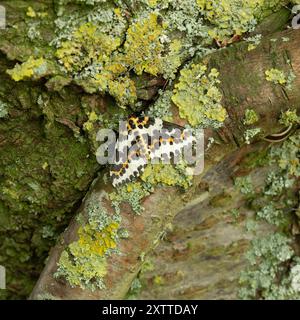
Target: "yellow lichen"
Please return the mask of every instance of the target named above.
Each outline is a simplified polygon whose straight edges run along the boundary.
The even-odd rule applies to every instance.
[[[174,78],[177,70],[181,64],[183,47],[181,41],[176,39],[172,40],[168,38],[166,29],[167,27],[166,23],[160,21],[158,13],[152,12],[141,19],[135,21],[128,27],[125,39],[110,36],[101,32],[101,28],[91,22],[83,24],[78,28],[72,32],[69,39],[60,43],[55,55],[66,71],[76,76],[76,81],[85,88],[87,92],[92,93],[99,91],[108,93],[115,98],[120,107],[124,107],[130,105],[134,105],[137,100],[137,91],[135,82],[131,78],[131,74],[133,70],[138,76],[145,72],[155,76],[160,74],[167,78]],[[122,18],[122,9],[116,7],[113,12],[116,17]],[[155,5],[157,1],[152,1],[150,5]],[[125,40],[124,45],[120,47],[122,40]]]
[[[153,280],[156,285],[160,286],[165,284],[165,281],[163,277],[158,275],[156,275]]]
[[[169,186],[178,186],[187,189],[191,184],[192,180],[192,176],[184,175],[183,170],[180,170],[172,165],[168,164],[149,164],[145,169],[141,177],[142,180],[153,185],[161,184]]]
[[[37,77],[41,75],[46,73],[47,69],[47,61],[43,58],[36,59],[31,56],[30,56],[28,60],[22,64],[17,64],[13,69],[7,70],[7,72],[11,77],[14,81],[18,81],[35,76]]]
[[[78,286],[85,290],[87,287],[93,290],[105,287],[104,286],[102,278],[107,274],[107,263],[105,258],[95,254],[87,252],[76,242],[69,245],[69,251],[63,251],[60,258],[58,270],[55,274],[56,278],[63,275],[72,287]]]
[[[116,216],[110,216],[102,206],[102,205],[97,204],[89,207],[88,210],[88,223],[78,228],[78,240],[70,244],[63,252],[58,263],[58,269],[54,277],[65,277],[71,286],[79,286],[84,289],[88,288],[92,290],[104,288],[104,277],[107,273],[107,265],[106,256],[110,255],[112,250],[116,250],[119,236],[118,234],[121,220]]]
[[[216,128],[221,127],[227,116],[227,113],[225,109],[221,104],[222,94],[216,85],[220,83],[218,79],[219,73],[215,68],[211,69],[208,73],[207,67],[202,64],[194,64],[190,67],[181,71],[181,75],[179,81],[175,86],[174,93],[172,100],[179,109],[180,117],[187,119],[192,126],[212,127]]]
[[[112,222],[107,226],[100,232],[95,231],[89,224],[85,226],[80,228],[78,232],[79,238],[78,243],[84,250],[89,251],[94,254],[99,254],[97,255],[103,256],[108,250],[116,248],[117,244],[115,239],[119,226],[118,222]]]
[[[125,55],[124,59],[127,64],[133,67],[137,75],[141,75],[144,71],[153,75],[157,75],[162,70],[162,57],[161,57],[164,47],[159,38],[163,33],[164,27],[158,23],[158,15],[152,12],[149,17],[135,23],[130,26],[127,32],[127,38],[124,47]]]
[[[113,37],[102,33],[97,26],[91,23],[85,23],[72,33],[72,39],[62,42],[61,47],[56,51],[56,55],[67,71],[81,71],[85,67],[91,64],[91,62],[102,63],[109,61],[111,53],[120,45],[121,39],[117,37]]]
[[[109,81],[108,85],[110,94],[117,100],[120,106],[124,106],[128,104],[134,104],[134,103],[137,99],[137,94],[135,84],[129,77],[119,77],[117,80],[113,81]]]
[[[292,110],[288,109],[287,111],[283,112],[282,113],[279,122],[284,125],[287,126],[293,125],[295,124],[299,124],[300,122],[300,118],[297,114],[297,110]]]
[[[36,12],[30,5],[27,9],[26,15],[31,18],[37,18],[35,17],[44,18],[49,15],[48,14],[47,12]]]
[[[121,17],[122,16],[122,12],[120,8],[116,8],[115,7],[114,12],[118,17]]]
[[[92,131],[94,127],[94,123],[99,120],[99,118],[97,114],[93,111],[90,113],[88,113],[88,118],[89,116],[87,123],[86,121],[83,125],[84,130],[88,131]]]
[[[37,16],[36,12],[34,10],[30,5],[27,9],[26,15],[29,17],[34,18]]]
[[[44,162],[42,166],[43,170],[46,170],[49,166],[48,162]]]
[[[267,81],[272,82],[276,84],[279,84],[284,85],[287,83],[287,79],[283,71],[273,68],[265,71],[266,79]]]
[[[245,113],[245,116],[243,122],[246,125],[252,125],[256,123],[259,119],[259,117],[255,111],[251,109],[247,109]]]
[[[162,72],[160,73],[163,73],[165,78],[171,78],[171,79],[175,78],[175,75],[177,70],[180,66],[182,62],[181,55],[181,51],[183,46],[181,41],[177,39],[175,39],[170,43],[169,47],[169,51],[165,57],[163,57],[162,66]]]
[[[162,1],[160,0],[148,0],[148,3],[150,7],[154,7],[160,2]]]
[[[272,9],[278,7],[281,1],[279,0],[268,1],[264,0],[197,0],[197,3],[205,18],[214,26],[208,32],[211,37],[220,41],[226,40],[230,38],[234,35],[241,35],[246,32],[253,30],[257,23],[257,22],[267,10],[265,9]]]

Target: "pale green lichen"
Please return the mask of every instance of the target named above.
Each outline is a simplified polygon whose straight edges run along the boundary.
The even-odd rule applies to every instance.
[[[281,148],[273,148],[271,151],[271,164],[277,163],[281,171],[281,175],[286,179],[292,179],[293,176],[297,178],[300,177],[300,166],[299,153],[300,139],[299,135],[296,134],[292,136],[286,141],[285,141]]]
[[[8,105],[4,102],[0,100],[0,119],[2,118],[6,118],[8,115]]]
[[[234,182],[235,187],[238,188],[241,193],[246,195],[251,194],[252,194],[254,190],[253,187],[252,180],[250,176],[246,176],[244,177],[237,177]]]
[[[182,58],[181,54],[183,50],[183,43],[178,39],[174,39],[173,41],[169,40],[170,44],[165,57],[163,58],[162,73],[165,79],[175,79],[176,73],[178,69],[181,65],[183,59]]]
[[[170,89],[165,91],[159,90],[159,96],[158,98],[153,105],[150,106],[146,113],[149,117],[162,119],[162,120],[171,122],[173,117],[171,110],[170,112],[172,100],[171,102],[171,100],[173,93]]]
[[[28,28],[27,35],[30,40],[37,40],[35,39],[40,40],[41,38],[41,34],[39,28],[39,23],[30,23],[29,25],[28,23]]]
[[[272,148],[270,152],[270,156],[269,165],[277,165],[277,170],[273,170],[269,172],[266,178],[266,183],[263,191],[264,195],[273,197],[277,197],[287,192],[290,188],[294,186],[296,182],[300,175],[300,163],[298,155],[299,153],[299,138],[297,135],[293,135],[279,148]]]
[[[254,129],[249,129],[245,131],[244,136],[244,137],[246,144],[250,144],[254,137],[255,138],[261,131],[261,129],[259,128],[252,128]]]
[[[299,294],[300,292],[300,264],[296,264],[296,265],[292,267],[291,272],[291,286],[294,291]]]
[[[240,214],[240,213],[238,209],[233,209],[229,211],[230,216],[231,215],[235,222],[237,222],[238,218],[239,220]]]
[[[269,196],[278,196],[293,186],[297,180],[300,176],[300,172],[299,149],[299,136],[295,135],[290,137],[287,141],[285,141],[281,148],[273,148],[271,151],[271,155],[270,164],[276,164],[279,170],[270,172],[267,177],[266,182],[264,193]]]
[[[284,212],[276,207],[274,203],[273,204],[272,202],[260,209],[257,213],[257,217],[260,219],[264,220],[270,224],[273,224],[277,226],[282,226],[287,225],[288,221],[288,216],[284,214]]]
[[[267,195],[274,196],[279,195],[281,194],[283,190],[287,189],[293,185],[294,181],[295,180],[291,178],[286,175],[283,175],[282,172],[278,173],[272,172],[270,172],[267,177],[266,181],[266,185],[264,193]]]
[[[241,288],[239,292],[241,298],[246,299],[299,299],[299,258],[293,248],[293,243],[294,239],[290,232],[292,221],[297,218],[294,207],[298,206],[298,200],[293,191],[295,184],[300,173],[298,156],[299,152],[299,136],[295,134],[285,141],[282,146],[276,146],[271,149],[269,157],[269,165],[274,166],[267,176],[266,184],[260,193],[253,196],[253,202],[257,201],[259,207],[256,211],[256,218],[265,221],[273,226],[276,226],[277,229],[267,236],[253,240],[249,249],[246,255],[248,262],[248,267],[241,274],[240,280]],[[247,224],[251,222],[253,224],[252,233],[257,231],[257,223],[253,220],[248,220]]]
[[[142,287],[142,284],[139,278],[135,278],[132,282],[126,298],[129,300],[136,300],[137,298],[137,297],[141,291]]]
[[[248,51],[252,51],[253,50],[261,43],[262,36],[263,35],[259,34],[251,37],[246,38],[245,41],[249,43],[248,47]]]
[[[56,234],[54,229],[53,226],[49,225],[45,225],[47,226],[43,226],[42,231],[42,237],[44,238],[55,239]]]
[[[172,100],[179,109],[180,117],[186,119],[193,126],[209,127],[218,128],[222,126],[227,117],[227,113],[225,109],[221,104],[222,94],[217,86],[220,82],[218,79],[219,73],[215,68],[208,70],[207,66],[200,64],[193,64],[189,68],[182,69],[180,76],[179,81],[175,86],[174,93]]]
[[[54,47],[59,48],[62,42],[71,39],[74,33],[80,26],[85,24],[90,23],[97,26],[102,33],[113,37],[122,38],[122,40],[128,26],[126,18],[123,10],[121,13],[112,5],[101,5],[97,8],[93,8],[83,7],[76,11],[66,12],[55,20],[56,32],[56,36],[51,43]]]
[[[123,203],[128,203],[132,209],[135,214],[141,214],[144,209],[141,204],[142,200],[147,196],[153,191],[152,187],[146,184],[143,184],[139,182],[134,182],[123,186],[110,194],[109,197],[111,201],[116,213],[119,214],[120,212],[120,205]]]
[[[245,228],[247,232],[251,233],[255,233],[257,229],[258,225],[257,221],[256,221],[252,219],[247,219],[246,221]]]
[[[298,294],[291,285],[292,281],[293,281],[289,275],[289,270],[288,265],[292,260],[295,254],[291,246],[291,241],[287,236],[277,233],[273,235],[269,235],[263,238],[253,240],[252,245],[246,256],[250,265],[245,271],[241,273],[240,283],[243,287],[240,289],[239,294],[242,299],[251,299],[255,298],[266,299],[293,299],[297,298]],[[293,278],[295,280],[295,272]]]

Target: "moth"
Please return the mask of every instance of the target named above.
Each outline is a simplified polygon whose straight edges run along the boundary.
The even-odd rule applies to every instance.
[[[185,148],[191,148],[195,139],[191,133],[183,128],[163,121],[157,118],[131,116],[128,120],[124,129],[119,132],[119,137],[116,143],[117,155],[114,165],[111,166],[110,174],[113,186],[117,187],[124,183],[129,182],[138,177],[142,174],[145,168],[148,163],[170,163],[171,159],[174,162],[178,161],[184,149]]]
[[[292,9],[292,13],[295,15],[292,20],[292,28],[296,30],[299,29],[300,29],[300,12],[299,14],[300,9],[300,5],[295,5]]]

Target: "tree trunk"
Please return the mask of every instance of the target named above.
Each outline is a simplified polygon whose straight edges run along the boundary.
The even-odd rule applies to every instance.
[[[291,106],[298,108],[297,102],[300,97],[299,84],[299,33],[294,31],[285,31],[268,36],[255,50],[248,52],[246,44],[237,44],[204,58],[221,72],[221,87],[224,94],[223,103],[226,107],[229,117],[224,127],[216,133],[207,130],[206,138],[213,136],[219,143],[212,146],[205,156],[205,170],[202,175],[194,178],[193,187],[184,195],[174,188],[159,188],[143,201],[144,213],[137,217],[124,205],[121,213],[125,227],[129,230],[130,238],[119,243],[122,256],[109,257],[109,273],[106,279],[107,289],[93,292],[69,287],[66,283],[55,280],[52,276],[57,268],[56,264],[63,249],[77,238],[78,223],[74,220],[64,234],[64,244],[56,246],[52,251],[47,264],[32,294],[31,299],[43,298],[45,294],[60,299],[121,299],[125,297],[133,280],[140,271],[144,261],[141,257],[148,254],[157,244],[171,222],[175,229],[167,237],[168,241],[161,244],[153,253],[155,269],[150,274],[146,274],[142,280],[147,283],[147,287],[141,294],[141,298],[215,298],[237,298],[239,272],[245,265],[244,252],[253,236],[245,232],[245,220],[254,213],[245,207],[245,200],[233,185],[233,178],[243,174],[243,161],[254,151],[258,155],[268,148],[269,142],[258,142],[249,146],[243,144],[243,135],[246,129],[241,120],[249,105],[261,116],[258,125],[263,131],[263,135],[267,136],[282,130],[277,120],[281,111]],[[285,70],[288,66],[285,56],[288,56],[294,72],[297,77],[292,91],[286,92],[266,81],[264,70],[271,68],[275,64],[277,68]],[[91,201],[99,201],[104,194],[110,191],[111,187],[104,186],[101,177],[92,188],[79,212],[86,216],[85,209]],[[263,172],[267,169],[255,168],[249,171],[254,178],[256,189],[263,184],[265,178]],[[167,285],[156,286],[153,280],[155,274],[162,275]],[[241,208],[241,216],[235,224],[230,211],[234,208]],[[287,37],[291,40],[287,44],[279,40],[275,44],[269,39]],[[259,230],[264,233],[273,229],[262,222]]]
[[[295,30],[283,31],[290,16],[290,11],[283,9],[265,19],[252,35],[263,34],[262,42],[253,50],[248,50],[248,42],[233,43],[202,58],[185,57],[177,68],[177,79],[170,86],[163,77],[148,74],[134,75],[132,69],[127,70],[134,85],[140,106],[124,109],[117,105],[118,91],[113,98],[108,94],[99,94],[89,81],[76,78],[76,74],[65,74],[57,62],[57,52],[50,43],[56,35],[65,4],[74,14],[83,1],[44,0],[40,1],[1,1],[7,12],[7,29],[0,31],[0,254],[0,264],[6,267],[8,283],[7,292],[0,292],[0,298],[26,298],[31,291],[30,299],[122,299],[126,298],[205,299],[234,299],[238,297],[239,273],[248,267],[244,254],[253,239],[265,234],[272,234],[276,228],[260,220],[255,233],[245,232],[247,221],[256,216],[255,206],[248,206],[254,201],[240,192],[235,185],[236,177],[252,176],[254,190],[263,190],[270,166],[263,161],[272,141],[285,139],[291,134],[297,135],[296,125],[288,129],[278,121],[282,112],[291,109],[299,110],[300,90],[300,33]],[[222,103],[229,115],[220,129],[205,128],[205,168],[202,174],[193,178],[192,185],[187,191],[171,186],[156,186],[140,201],[144,211],[139,216],[127,202],[120,205],[121,228],[128,232],[128,237],[119,239],[116,251],[106,257],[104,282],[105,288],[93,290],[70,285],[66,278],[56,276],[62,255],[75,243],[80,243],[80,232],[89,221],[91,208],[97,208],[96,213],[106,212],[108,217],[115,217],[116,210],[110,196],[115,190],[107,179],[108,170],[97,163],[95,156],[95,133],[106,124],[115,129],[119,119],[151,107],[160,90],[173,90],[176,82],[180,81],[180,72],[189,62],[206,64],[209,68],[216,68],[220,74],[220,87],[223,97]],[[267,81],[265,71],[273,67],[288,74],[292,70],[296,77],[289,92],[284,86]],[[261,130],[249,143],[245,144],[245,134],[255,127],[244,124],[246,109],[254,110],[260,119],[254,125]],[[47,68],[39,68],[37,73],[15,65],[30,61],[33,56],[46,60]],[[124,43],[132,17],[138,10],[138,1],[134,1],[132,12],[124,11],[124,29],[121,39]],[[173,125],[183,125],[188,123],[179,116],[178,109],[173,103],[171,107]],[[113,7],[118,16],[117,1],[108,1],[107,8]],[[185,41],[184,32],[178,32],[170,37]],[[91,120],[94,112],[101,115],[98,122]],[[142,288],[137,293],[135,286],[137,279]],[[195,47],[201,40],[198,36],[192,41]],[[290,191],[294,197],[297,193],[294,185]],[[237,217],[232,214],[236,208],[240,212]],[[81,7],[85,13],[93,7]],[[86,51],[78,59],[83,63]],[[286,130],[286,135],[277,134]],[[15,77],[11,70],[17,70]]]

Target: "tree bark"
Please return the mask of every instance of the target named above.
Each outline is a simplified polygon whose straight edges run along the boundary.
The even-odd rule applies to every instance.
[[[264,37],[261,44],[254,50],[248,52],[247,43],[239,43],[212,54],[204,59],[209,66],[216,67],[220,73],[223,104],[226,108],[229,116],[223,128],[215,132],[206,129],[206,145],[208,137],[214,137],[216,142],[205,154],[205,169],[202,175],[194,177],[193,187],[184,195],[175,188],[158,188],[143,201],[144,211],[141,216],[135,216],[127,206],[123,206],[121,213],[124,225],[130,233],[130,238],[120,242],[121,255],[114,255],[108,258],[109,271],[105,279],[106,289],[93,292],[71,287],[66,283],[53,277],[59,257],[66,246],[77,239],[77,232],[79,225],[74,218],[64,234],[61,242],[52,249],[45,268],[31,295],[31,299],[42,299],[47,296],[56,299],[120,299],[125,298],[133,280],[141,269],[143,262],[142,257],[152,251],[156,246],[169,225],[173,222],[175,229],[168,237],[172,244],[162,243],[155,255],[156,271],[144,276],[144,281],[152,283],[154,273],[159,269],[168,282],[165,286],[142,292],[140,297],[147,298],[236,298],[237,286],[237,275],[245,263],[243,254],[252,236],[244,233],[245,218],[253,213],[243,209],[243,215],[234,226],[230,224],[232,217],[224,211],[243,206],[243,200],[233,187],[232,178],[239,175],[238,169],[243,170],[243,158],[254,152],[260,152],[269,146],[269,142],[258,141],[249,146],[244,144],[244,135],[246,128],[242,121],[247,108],[252,108],[259,115],[260,119],[256,126],[262,129],[261,137],[273,134],[283,129],[278,121],[281,111],[293,107],[299,110],[300,89],[300,50],[299,46],[300,34],[294,30],[277,33]],[[274,67],[286,71],[292,69],[296,77],[290,92],[265,80],[265,71]],[[113,187],[104,184],[101,175],[91,188],[78,212],[86,217],[86,208],[91,203],[100,201]],[[256,178],[257,188],[261,184],[262,168],[251,172]],[[182,123],[174,110],[174,122]],[[263,223],[260,228],[262,233],[269,229]],[[111,204],[106,200],[106,208],[111,211]],[[282,37],[289,38],[289,42],[283,42]],[[192,242],[190,251],[188,242]],[[230,204],[225,202],[230,198]]]

